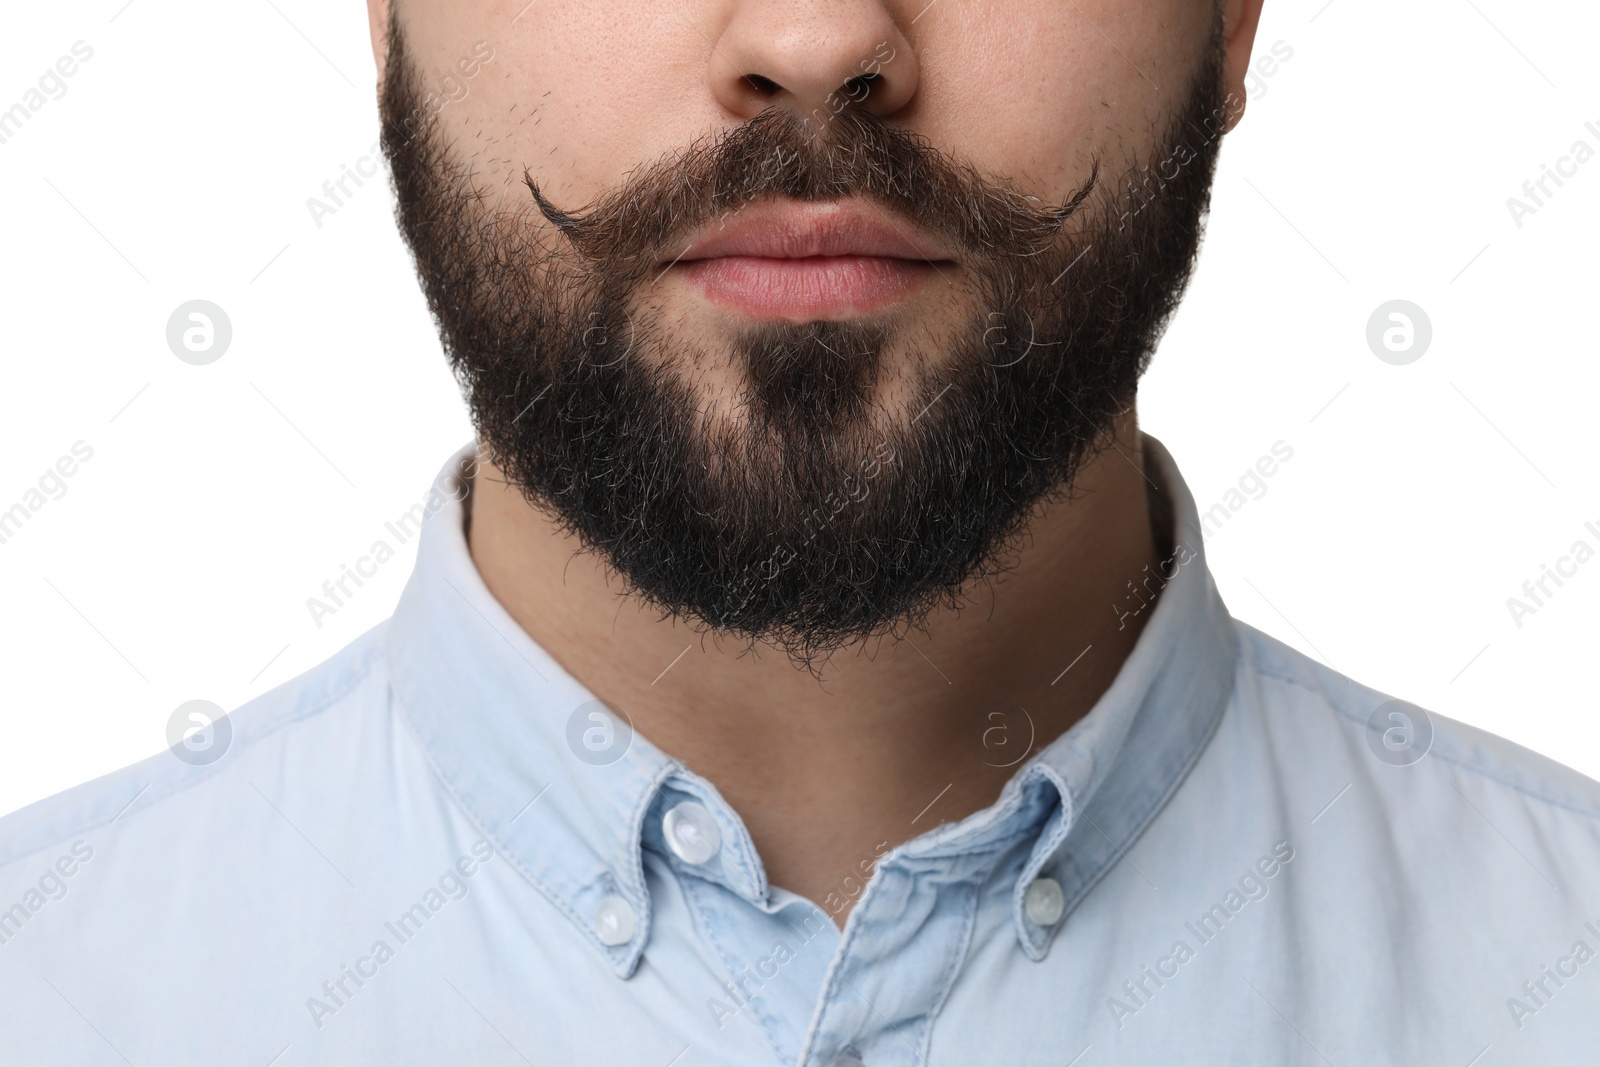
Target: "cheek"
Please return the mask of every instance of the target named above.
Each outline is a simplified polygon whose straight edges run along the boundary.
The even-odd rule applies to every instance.
[[[1102,176],[1123,171],[1135,155],[1148,150],[1152,132],[1187,94],[1186,72],[1193,67],[1205,26],[1194,14],[1208,5],[1166,0],[1131,5],[1111,0],[1078,0],[1073,4],[1009,0],[1003,3],[965,4],[944,11],[940,26],[916,39],[922,66],[922,95],[911,124],[938,146],[973,163],[985,176],[1010,176],[1022,190],[1059,202],[1082,186],[1095,159],[1102,164]],[[1176,33],[1174,23],[1197,23],[1192,34]]]
[[[494,37],[481,33],[494,48],[494,58],[473,81],[470,96],[447,111],[449,132],[465,150],[469,145],[481,180],[494,186],[521,186],[524,165],[552,201],[563,207],[579,207],[617,185],[630,169],[682,149],[719,121],[706,84],[707,43],[682,5],[622,5],[596,0],[576,0],[563,4],[535,3],[517,22],[513,31]]]

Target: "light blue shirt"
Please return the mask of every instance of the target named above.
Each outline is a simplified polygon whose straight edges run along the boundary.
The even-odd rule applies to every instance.
[[[1193,500],[1164,449],[1148,446],[1175,509],[1176,556],[1134,651],[1094,709],[1064,735],[1034,747],[992,807],[864,856],[816,903],[769,884],[747,831],[715,787],[629,729],[524,633],[486,590],[467,552],[455,485],[445,476],[396,614],[319,667],[242,707],[180,747],[0,820],[0,1060],[9,1065],[586,1064],[681,1067],[864,1063],[869,1067],[1123,1064],[1490,1065],[1600,1062],[1600,785],[1513,745],[1365,689],[1229,617],[1206,569]],[[855,900],[842,933],[828,914]]]

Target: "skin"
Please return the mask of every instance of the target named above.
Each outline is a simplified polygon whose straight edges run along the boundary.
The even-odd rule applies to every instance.
[[[1081,472],[1076,493],[1037,511],[1007,575],[970,591],[965,611],[934,613],[923,630],[833,654],[814,678],[781,654],[704,634],[685,621],[664,620],[485,464],[475,484],[468,547],[490,591],[527,632],[601,699],[627,710],[640,733],[714,783],[747,824],[772,883],[814,899],[842,925],[859,893],[841,892],[841,883],[888,847],[994,803],[1032,734],[1035,751],[1085,715],[1113,680],[1150,612],[1121,621],[1129,582],[1157,563],[1135,412],[1120,418],[1109,446]],[[811,114],[886,42],[895,51],[862,106],[1049,203],[1059,203],[1082,185],[1095,158],[1111,173],[1150,144],[1198,65],[1211,11],[1208,0],[942,0],[703,0],[626,4],[600,0],[409,0],[399,12],[420,71],[434,86],[483,40],[495,55],[455,90],[439,118],[489,194],[525,199],[524,166],[553,203],[577,209],[613,186],[629,171],[777,104]],[[671,277],[650,300],[680,334],[711,345],[727,337],[728,318]],[[1225,0],[1226,85],[1239,100],[1263,0]],[[896,310],[934,331],[965,313],[931,285]],[[388,0],[368,0],[373,47],[383,77]],[[1028,710],[1006,716],[1003,742],[982,714],[997,701]],[[708,401],[734,419],[733,382],[713,383]]]

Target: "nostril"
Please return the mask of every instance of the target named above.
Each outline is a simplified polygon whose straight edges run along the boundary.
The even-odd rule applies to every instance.
[[[869,73],[851,78],[841,86],[841,93],[851,101],[859,104],[866,99],[873,86],[882,75],[875,73]]]
[[[745,74],[743,79],[753,90],[762,95],[768,97],[777,95],[781,90],[781,86],[770,79],[758,74]]]

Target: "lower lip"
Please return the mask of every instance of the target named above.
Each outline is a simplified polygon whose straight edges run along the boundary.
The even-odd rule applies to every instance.
[[[754,318],[802,320],[835,317],[868,312],[894,302],[934,276],[938,268],[929,262],[874,256],[824,256],[786,259],[748,256],[728,256],[681,263],[677,268],[711,300]]]

